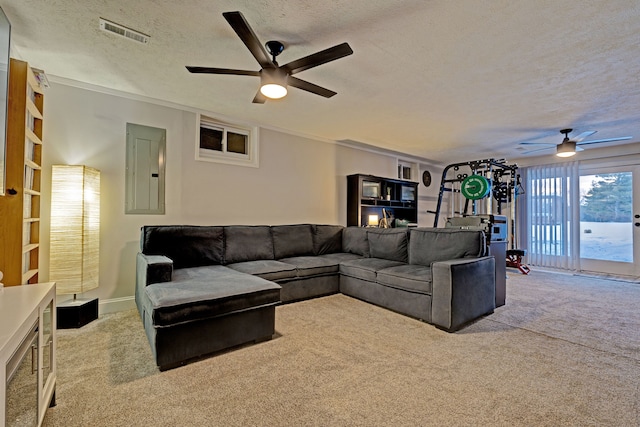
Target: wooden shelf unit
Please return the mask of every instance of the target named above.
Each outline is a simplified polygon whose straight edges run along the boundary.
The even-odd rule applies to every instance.
[[[10,59],[7,123],[6,172],[6,195],[0,198],[0,216],[3,220],[0,224],[0,239],[3,243],[0,255],[0,269],[4,274],[3,283],[8,286],[38,282],[40,226],[40,208],[44,96],[41,87],[34,74],[26,62]]]

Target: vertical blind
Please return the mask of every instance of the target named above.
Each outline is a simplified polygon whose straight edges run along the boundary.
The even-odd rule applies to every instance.
[[[520,242],[528,251],[528,263],[537,266],[558,268],[572,270],[578,269],[579,255],[578,235],[579,231],[579,178],[577,161],[559,164],[535,166],[525,168],[521,171],[525,185],[524,206],[520,205],[518,222],[525,226],[520,228],[518,233]]]

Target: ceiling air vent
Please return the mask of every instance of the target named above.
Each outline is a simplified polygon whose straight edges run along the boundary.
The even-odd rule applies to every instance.
[[[128,28],[116,23],[100,18],[99,23],[100,29],[104,31],[112,33],[120,36],[143,44],[147,44],[149,40],[149,36],[134,30]]]

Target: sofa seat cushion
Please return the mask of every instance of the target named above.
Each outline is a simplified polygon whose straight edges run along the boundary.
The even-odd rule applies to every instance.
[[[376,282],[376,273],[381,270],[391,267],[403,265],[401,262],[377,258],[363,258],[354,260],[342,262],[340,265],[340,273],[349,276],[373,282]]]
[[[388,268],[378,271],[376,281],[380,284],[398,289],[411,291],[431,295],[432,293],[432,277],[431,268],[419,265],[411,265],[407,264]]]
[[[145,290],[149,303],[148,307],[155,327],[164,327],[197,320],[210,318],[255,307],[278,303],[280,299],[280,286],[272,282],[253,276],[241,273],[223,266],[206,266],[181,269],[174,271],[173,280],[169,282],[158,283],[147,286]]]
[[[339,264],[346,261],[349,261],[363,258],[363,256],[351,253],[339,252],[335,253],[334,253],[322,255],[317,256],[320,258],[326,258],[335,261]]]
[[[336,259],[327,258],[316,256],[302,256],[298,257],[285,258],[278,261],[292,265],[296,267],[298,277],[306,277],[319,275],[336,274],[339,272],[339,261]]]
[[[274,260],[259,260],[255,261],[249,261],[240,263],[230,264],[227,267],[240,272],[260,277],[266,280],[272,280],[274,281],[286,279],[291,279],[296,277],[297,273],[295,266]]]

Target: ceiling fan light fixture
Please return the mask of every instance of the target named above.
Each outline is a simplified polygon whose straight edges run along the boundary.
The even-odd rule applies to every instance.
[[[268,54],[240,11],[224,12],[223,16],[260,65],[261,69],[256,71],[223,68],[186,66],[187,70],[192,73],[252,76],[261,76],[261,85],[252,102],[258,104],[264,104],[267,99],[279,99],[287,95],[287,89],[289,85],[307,92],[327,98],[334,96],[335,92],[293,76],[295,74],[344,57],[353,54],[351,47],[345,42],[293,61],[281,66],[277,63],[276,58],[284,49],[284,43],[273,40],[269,41],[265,44]]]
[[[562,143],[557,146],[557,151],[556,155],[559,157],[570,157],[576,154],[576,142],[574,141],[563,141]]]
[[[277,84],[265,84],[261,86],[260,91],[263,95],[271,99],[278,99],[282,98],[287,95],[287,87]]]
[[[261,85],[260,92],[265,96],[271,99],[280,99],[287,95],[287,80],[288,74],[283,70],[279,68],[273,69],[264,69],[260,71],[261,81]]]

